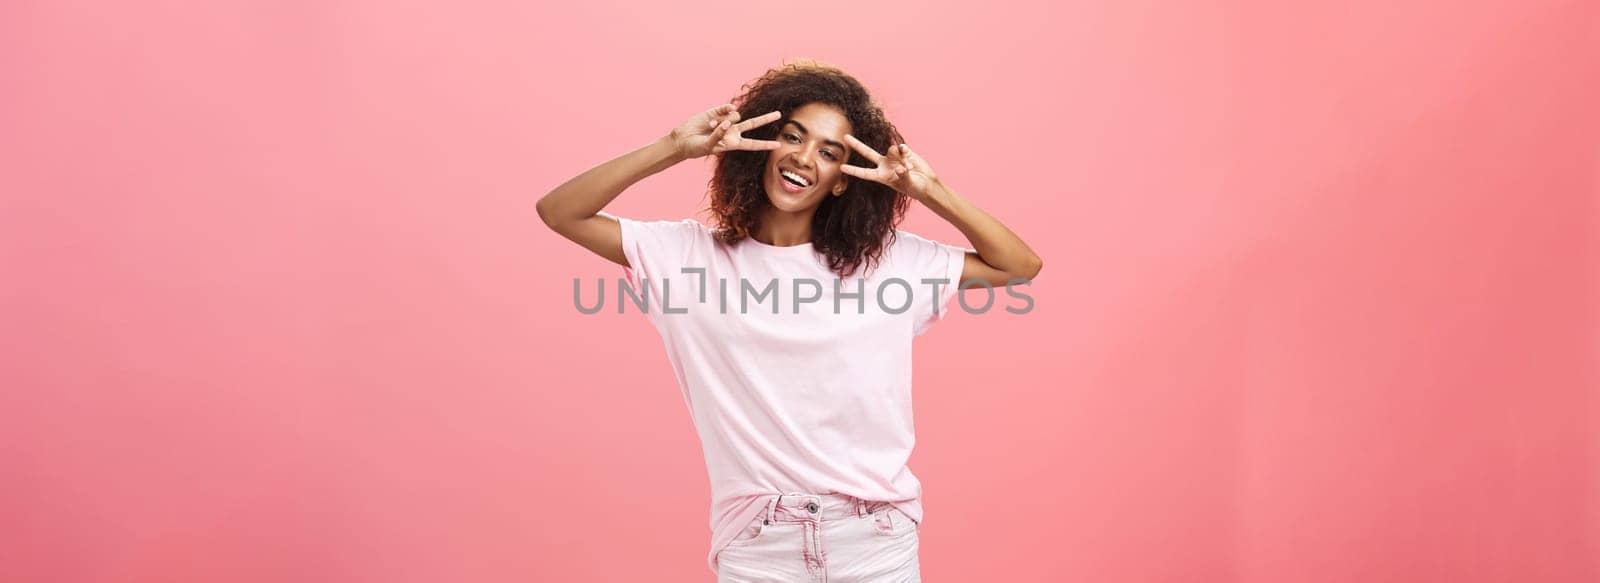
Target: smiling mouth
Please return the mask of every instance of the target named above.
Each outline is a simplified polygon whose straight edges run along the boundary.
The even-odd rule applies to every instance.
[[[811,186],[810,181],[803,177],[797,174],[787,170],[779,170],[780,182],[785,190],[792,193],[797,193],[802,191]]]

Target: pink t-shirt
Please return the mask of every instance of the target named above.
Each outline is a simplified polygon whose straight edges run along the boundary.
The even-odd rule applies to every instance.
[[[952,309],[966,250],[899,230],[876,268],[840,280],[810,243],[782,248],[747,239],[729,247],[716,242],[711,229],[694,220],[640,221],[620,217],[626,278],[661,337],[702,446],[711,484],[711,547],[707,564],[717,572],[716,555],[780,493],[841,493],[866,500],[890,502],[921,524],[921,485],[907,465],[914,443],[912,404],[912,341]],[[616,295],[629,311],[638,309],[634,296]]]

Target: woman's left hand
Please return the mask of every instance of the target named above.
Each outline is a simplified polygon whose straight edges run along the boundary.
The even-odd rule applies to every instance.
[[[904,143],[891,146],[889,154],[885,156],[849,134],[844,137],[849,145],[877,166],[872,169],[848,165],[842,165],[842,173],[857,178],[882,183],[917,200],[924,200],[928,194],[938,183],[937,177],[930,165]]]

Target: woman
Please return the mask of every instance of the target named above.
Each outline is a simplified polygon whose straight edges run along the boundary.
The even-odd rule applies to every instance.
[[[713,492],[709,565],[720,581],[920,581],[917,547],[922,515],[920,483],[906,465],[914,442],[911,401],[911,342],[944,314],[960,283],[978,279],[994,287],[1034,278],[1043,262],[1015,233],[940,182],[929,163],[908,147],[863,86],[843,71],[816,62],[799,62],[769,70],[733,102],[696,115],[656,141],[586,171],[541,198],[537,210],[550,229],[625,268],[627,297],[639,303],[661,335],[703,447]],[[638,221],[601,212],[625,188],[678,162],[710,155],[718,157],[710,188],[715,230],[695,221]],[[972,249],[938,243],[895,228],[914,199],[962,231]]]

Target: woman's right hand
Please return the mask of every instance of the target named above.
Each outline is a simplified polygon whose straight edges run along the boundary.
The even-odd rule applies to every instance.
[[[775,111],[741,122],[739,112],[730,104],[724,104],[697,114],[671,132],[670,137],[679,154],[687,160],[732,150],[762,151],[779,148],[779,142],[768,140],[755,140],[743,137],[742,132],[770,123],[781,117],[781,112]]]

